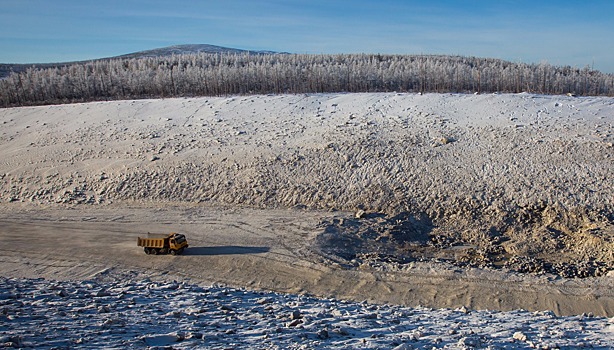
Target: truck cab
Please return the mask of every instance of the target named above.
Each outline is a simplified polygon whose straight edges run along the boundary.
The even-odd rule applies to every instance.
[[[184,235],[182,234],[175,233],[174,235],[170,236],[169,241],[169,248],[172,250],[178,251],[183,249],[188,246],[187,245],[187,241]]]

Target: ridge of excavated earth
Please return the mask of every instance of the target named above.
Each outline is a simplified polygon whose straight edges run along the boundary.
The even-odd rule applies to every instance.
[[[207,208],[211,210],[259,210],[259,214],[249,214],[253,221],[292,207],[291,223],[300,227],[301,234],[292,237],[288,254],[310,266],[332,268],[342,274],[361,269],[392,274],[396,283],[403,271],[428,262],[448,264],[453,269],[500,272],[501,280],[508,278],[507,271],[548,276],[546,284],[571,279],[581,286],[595,313],[612,315],[612,296],[605,291],[612,282],[614,250],[614,98],[546,96],[528,94],[482,95],[367,93],[220,97],[125,101],[4,109],[0,110],[0,180],[0,202],[4,233],[16,239],[21,231],[32,231],[37,237],[45,233],[28,229],[30,222],[53,222],[51,233],[67,229],[54,213],[75,209],[80,226],[92,224],[80,218],[99,217],[98,210],[112,210],[132,215],[131,206],[155,211],[168,206]],[[558,308],[573,297],[523,307],[521,293],[501,308]],[[240,224],[227,222],[223,246],[237,246],[252,239],[231,229]],[[182,227],[184,214],[175,214],[163,226],[152,216],[152,229]],[[274,225],[280,242],[297,233],[282,225]],[[120,226],[117,231],[127,230],[131,246],[139,231],[136,226]],[[470,295],[463,303],[496,308],[494,302],[483,306]],[[275,283],[258,281],[256,285],[271,289]],[[104,225],[91,229],[92,234],[104,234]],[[303,288],[315,288],[313,283],[296,283]],[[570,313],[581,311],[580,306],[559,312]],[[253,251],[254,255],[270,255],[271,251]],[[334,286],[351,296],[347,288]],[[292,273],[305,272],[304,266]],[[354,294],[365,292],[358,287]],[[575,281],[586,276],[586,282]]]

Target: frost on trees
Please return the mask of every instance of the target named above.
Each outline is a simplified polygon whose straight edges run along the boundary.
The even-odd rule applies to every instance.
[[[243,94],[350,92],[422,92],[489,93],[494,92],[511,93],[526,92],[546,94],[614,95],[614,75],[592,70],[587,66],[581,69],[568,66],[554,66],[546,63],[534,64],[512,63],[504,60],[460,56],[339,54],[333,55],[221,53],[199,53],[193,54],[143,58],[102,60],[51,68],[30,68],[21,73],[14,73],[0,81],[0,103],[2,107],[101,100]]]

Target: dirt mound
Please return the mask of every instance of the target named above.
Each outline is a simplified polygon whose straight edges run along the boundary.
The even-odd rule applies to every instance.
[[[541,227],[526,227],[538,233],[529,236],[518,234],[515,226],[505,232],[490,231],[488,235],[478,238],[470,234],[461,235],[444,227],[439,227],[425,215],[418,216],[405,213],[393,216],[388,216],[381,214],[365,214],[361,211],[353,218],[338,218],[320,223],[322,231],[315,239],[314,245],[321,254],[338,263],[353,267],[368,265],[374,267],[391,264],[398,268],[416,261],[426,261],[447,262],[460,267],[474,267],[496,269],[506,268],[521,273],[549,273],[568,278],[580,278],[606,275],[610,270],[614,270],[611,255],[613,247],[611,241],[605,241],[585,233],[577,234],[573,231],[549,233]],[[588,237],[593,238],[590,244],[585,243]]]

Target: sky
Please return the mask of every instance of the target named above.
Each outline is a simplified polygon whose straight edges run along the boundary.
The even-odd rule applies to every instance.
[[[614,73],[614,0],[559,0],[555,1],[525,0],[371,0],[215,0],[209,1],[161,0],[0,0],[0,63],[36,63],[65,62],[108,57],[179,44],[208,44],[241,49],[317,54],[326,53],[437,54],[445,54],[496,58],[525,63],[546,63],[579,67],[589,66],[607,73]]]

